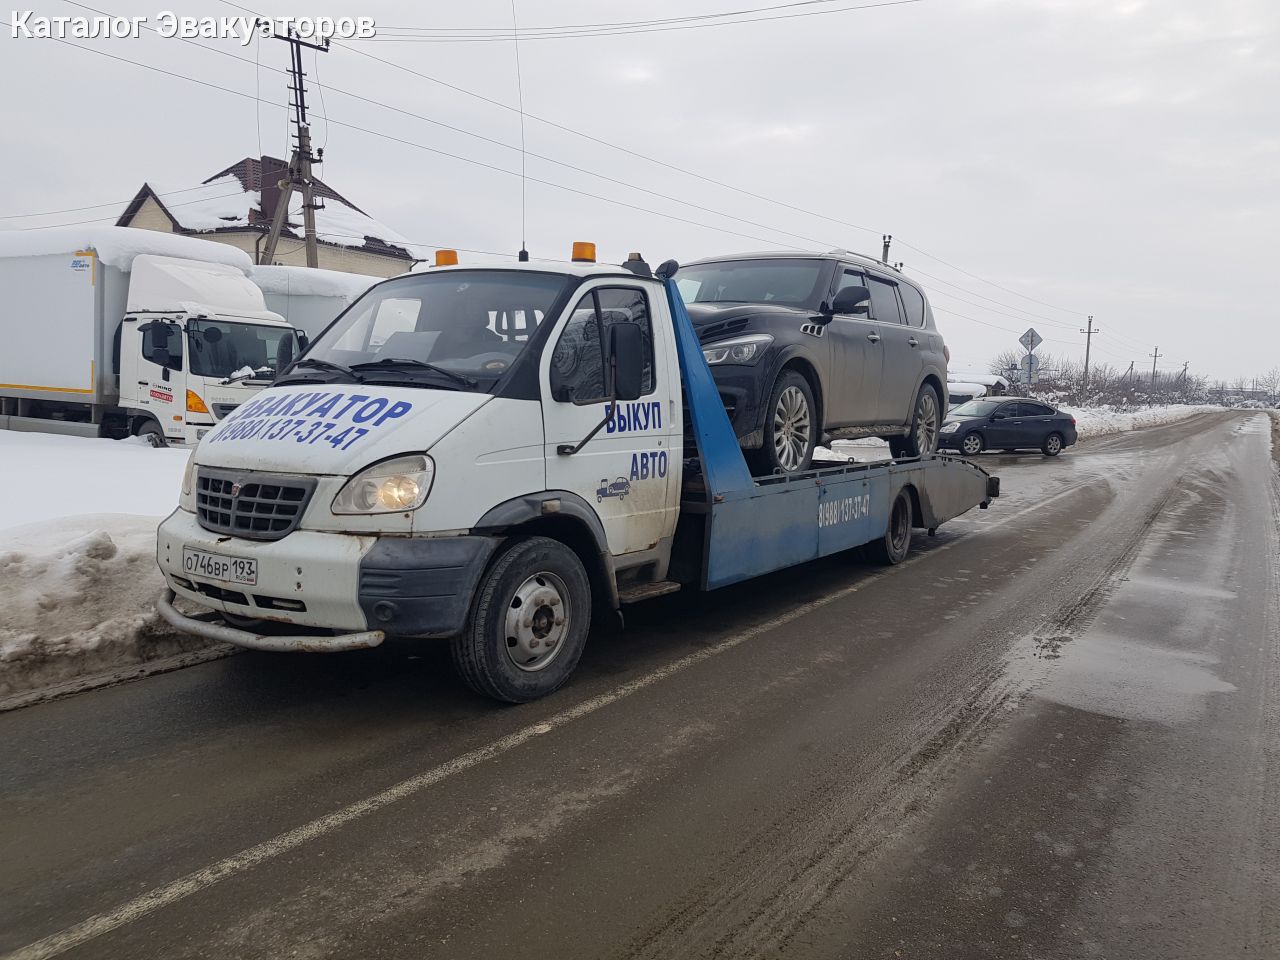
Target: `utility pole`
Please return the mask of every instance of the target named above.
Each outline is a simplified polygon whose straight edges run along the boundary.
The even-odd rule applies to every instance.
[[[888,265],[889,261],[890,247],[892,239],[892,235],[882,235],[882,241],[883,245],[882,250],[882,263]]]
[[[1132,381],[1134,374],[1134,370],[1136,361],[1131,361],[1130,366],[1127,371],[1125,375],[1125,380]]]
[[[303,200],[303,213],[307,266],[313,268],[318,267],[318,249],[315,225],[315,211],[319,208],[315,201],[312,165],[322,162],[323,154],[313,156],[306,107],[305,75],[302,59],[302,48],[306,47],[321,52],[329,52],[328,38],[317,44],[301,40],[291,28],[287,36],[273,35],[290,45],[291,58],[289,91],[293,94],[294,120],[296,142],[288,168],[288,178],[279,182],[280,192],[267,240],[262,253],[262,264],[273,263],[280,234],[287,221],[290,202],[294,188],[301,189]]]
[[[1186,361],[1183,365],[1183,369],[1180,375],[1181,381],[1185,384],[1187,377],[1187,372],[1190,362]]]
[[[1154,397],[1156,388],[1157,374],[1157,365],[1160,354],[1158,344],[1155,351],[1152,355],[1153,361],[1151,385],[1151,396]],[[1149,401],[1149,406],[1151,405],[1151,401]]]
[[[1092,336],[1101,331],[1093,329],[1093,317],[1089,315],[1088,319],[1087,328],[1078,332],[1086,334],[1086,354],[1084,363],[1083,386],[1087,391],[1089,381],[1089,375],[1091,342]]]

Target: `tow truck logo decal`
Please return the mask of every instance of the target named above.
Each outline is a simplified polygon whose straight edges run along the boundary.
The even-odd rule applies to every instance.
[[[668,471],[669,459],[667,451],[641,451],[633,454],[631,461],[630,480],[634,481],[665,477]]]
[[[413,408],[412,402],[379,396],[338,391],[317,391],[308,393],[266,394],[240,406],[214,429],[207,439],[212,443],[242,440],[292,440],[298,443],[314,444],[322,440],[331,444],[336,449],[347,449],[365,436],[408,414]]]
[[[607,479],[602,479],[596,493],[598,503],[607,498],[613,498],[624,499],[631,491],[631,483],[626,478],[620,477],[611,482]]]

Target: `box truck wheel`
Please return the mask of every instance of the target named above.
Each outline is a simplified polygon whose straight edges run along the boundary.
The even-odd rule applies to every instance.
[[[144,438],[154,447],[162,447],[166,445],[166,440],[162,429],[156,421],[149,419],[140,419],[135,426],[135,435]]]
[[[583,650],[590,625],[592,595],[588,576],[578,556],[564,544],[542,536],[512,542],[493,562],[477,588],[465,629],[452,643],[452,659],[461,677],[476,691],[499,700],[516,703],[527,702],[549,694],[563,684],[575,668]]]
[[[911,542],[913,510],[909,493],[904,489],[898,492],[891,507],[888,528],[883,538],[866,545],[867,556],[874,561],[888,565],[894,565],[904,561],[909,551]]]

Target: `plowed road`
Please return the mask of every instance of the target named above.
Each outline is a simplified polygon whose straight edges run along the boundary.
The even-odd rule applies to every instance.
[[[910,562],[887,572],[840,558],[712,595],[675,595],[630,609],[627,632],[593,638],[576,679],[556,697],[521,708],[499,708],[466,693],[452,677],[441,646],[402,644],[337,657],[244,655],[0,716],[0,954],[17,957],[242,958],[1036,957],[1183,958],[1280,956],[1280,657],[1277,597],[1277,493],[1266,414],[1221,414],[1081,445],[1054,461],[1031,455],[981,458],[1004,481],[1004,498],[918,542]]]

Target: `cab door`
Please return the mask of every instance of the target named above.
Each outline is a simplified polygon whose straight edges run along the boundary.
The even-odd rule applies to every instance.
[[[162,317],[126,318],[122,331],[120,383],[121,404],[153,414],[167,436],[182,436],[185,417],[186,397],[184,370],[183,328],[179,322]],[[135,335],[129,337],[130,327]]]
[[[681,457],[680,389],[670,326],[654,319],[666,317],[665,300],[655,305],[651,298],[661,295],[644,285],[611,280],[591,282],[580,289],[576,302],[557,323],[540,363],[540,378],[544,425],[547,490],[569,490],[588,502],[602,520],[611,553],[616,556],[650,549],[674,533]],[[646,353],[641,394],[637,400],[613,404],[606,350],[613,324],[638,323]],[[575,454],[560,453],[561,446],[576,446],[604,421],[605,425]]]

